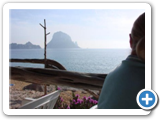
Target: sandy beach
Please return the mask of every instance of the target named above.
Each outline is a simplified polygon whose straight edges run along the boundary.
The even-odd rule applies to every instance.
[[[22,101],[27,97],[32,98],[36,98],[40,97],[44,95],[44,92],[41,92],[33,90],[23,90],[24,87],[31,84],[32,83],[22,82],[23,81],[10,80],[10,84],[13,84],[13,86],[10,86],[9,89],[10,101],[9,99],[10,103],[9,102],[10,106],[10,109],[16,109],[20,107],[21,105],[22,107]],[[62,91],[60,95],[63,99],[64,100],[63,102],[69,105],[69,102],[72,98],[72,93],[73,91],[75,95],[79,94],[81,99],[82,98],[85,96],[87,97],[91,96],[92,95],[87,92],[86,91],[74,88],[62,86],[58,86],[62,89]],[[47,94],[52,92],[55,91],[55,85],[51,85],[46,88],[50,89],[47,93]]]

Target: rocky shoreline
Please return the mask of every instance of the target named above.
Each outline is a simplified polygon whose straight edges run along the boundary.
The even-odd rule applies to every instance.
[[[32,90],[19,90],[13,87],[10,87],[9,90],[10,94],[9,92],[10,96],[9,95],[10,100],[10,104],[9,102],[10,106],[10,109],[16,109],[20,107],[21,105],[22,107],[22,101],[27,97],[32,98],[36,98],[41,96],[45,93],[41,92],[40,92]]]
[[[16,109],[23,105],[22,104],[23,100],[27,97],[32,98],[36,98],[40,97],[44,95],[44,92],[42,92],[34,90],[29,90],[25,89],[27,90],[22,89],[26,86],[30,85],[32,83],[28,83],[14,80],[10,80],[10,84],[12,84],[9,88],[9,93],[10,97],[9,95],[10,100],[9,100],[10,102],[9,103],[10,109]],[[65,87],[59,86],[62,90],[61,94],[60,95],[63,99],[64,101],[63,102],[69,105],[69,101],[74,98],[72,98],[72,95],[73,91],[75,95],[79,94],[81,99],[82,98],[85,96],[87,97],[91,96],[92,95],[87,92],[83,90],[69,87]],[[47,87],[47,94],[52,92],[55,91],[55,86],[53,85],[51,85]]]

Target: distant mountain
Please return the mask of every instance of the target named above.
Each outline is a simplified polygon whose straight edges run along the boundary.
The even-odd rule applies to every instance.
[[[60,31],[55,33],[54,33],[52,38],[50,42],[47,44],[47,48],[80,48],[77,43],[77,42],[74,43],[71,39],[71,37],[67,34]]]
[[[30,42],[25,43],[27,44],[23,44],[11,43],[10,45],[10,49],[40,49],[42,48],[38,45],[34,45]]]

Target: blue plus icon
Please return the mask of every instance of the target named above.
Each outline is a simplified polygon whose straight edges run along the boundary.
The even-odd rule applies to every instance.
[[[143,100],[141,101],[146,101],[146,105],[147,105],[150,103],[148,102],[153,100],[153,98],[149,98],[149,94],[147,93],[146,92],[146,97],[141,99]]]
[[[141,93],[139,97],[139,101],[141,105],[145,107],[149,107],[153,105],[155,101],[155,97],[153,93],[149,91],[145,91]]]
[[[146,89],[142,90],[138,93],[137,98],[137,102],[139,106],[143,109],[148,110],[153,108],[153,106],[154,108],[157,102],[157,96],[155,92],[151,90],[144,90]]]

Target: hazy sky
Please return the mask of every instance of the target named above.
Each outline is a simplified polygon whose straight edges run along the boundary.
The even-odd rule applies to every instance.
[[[29,41],[35,44],[40,45],[43,49],[44,45],[44,29],[38,23],[44,24],[44,19],[46,19],[47,31],[48,32],[52,33],[47,36],[47,44],[51,40],[54,33],[60,31],[67,33],[71,38],[73,42],[77,41],[79,46],[82,48],[129,48],[129,34],[131,30],[133,23],[138,16],[145,11],[142,9],[47,9],[33,9],[35,10],[29,9],[24,10],[20,9],[11,9],[10,12],[10,43],[16,43],[23,44]]]

